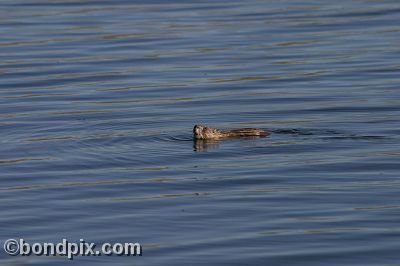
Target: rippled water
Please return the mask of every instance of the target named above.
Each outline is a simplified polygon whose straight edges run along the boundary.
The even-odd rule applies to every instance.
[[[398,1],[195,1],[55,1],[45,0],[17,1],[5,0],[0,2],[0,183],[0,242],[10,238],[23,238],[30,242],[60,242],[62,238],[77,242],[82,238],[88,242],[139,242],[143,247],[143,257],[76,257],[73,263],[79,265],[398,265],[400,246],[400,163],[400,91],[400,5]],[[273,132],[269,138],[228,140],[217,142],[192,142],[191,131],[196,122],[220,128],[258,127]],[[72,265],[65,257],[9,256],[0,251],[0,265]]]

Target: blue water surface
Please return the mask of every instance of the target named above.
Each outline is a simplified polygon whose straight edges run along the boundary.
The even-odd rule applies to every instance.
[[[23,239],[30,243],[59,242],[64,238],[71,242],[118,243],[137,242],[142,245],[143,256],[76,256],[72,262],[64,256],[10,256],[0,250],[0,265],[274,265],[369,265],[390,266],[399,265],[400,237],[400,23],[400,2],[394,1],[353,0],[321,1],[314,0],[276,1],[136,1],[2,0],[0,7],[0,245],[10,238]],[[222,129],[256,127],[272,132],[271,137],[254,139],[232,139],[215,142],[193,142],[192,126],[199,123]]]

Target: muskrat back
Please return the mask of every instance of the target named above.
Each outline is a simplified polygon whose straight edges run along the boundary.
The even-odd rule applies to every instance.
[[[222,133],[226,135],[228,137],[237,137],[256,136],[264,137],[270,134],[261,129],[255,128],[240,128],[242,129],[238,129],[226,131],[222,131]]]
[[[197,139],[208,139],[212,140],[228,138],[243,137],[265,137],[269,135],[270,135],[270,133],[258,128],[244,128],[231,130],[223,131],[202,125],[195,125],[193,129],[194,138]]]

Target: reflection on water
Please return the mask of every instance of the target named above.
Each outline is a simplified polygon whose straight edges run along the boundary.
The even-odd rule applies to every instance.
[[[79,265],[187,265],[274,265],[395,265],[398,261],[399,210],[400,100],[399,24],[400,8],[398,1],[261,1],[257,0],[243,1],[98,1],[2,0],[0,4],[0,178],[0,243],[9,238],[25,238],[37,242],[84,239],[89,242],[138,242],[143,245],[143,257],[75,257]],[[220,141],[193,140],[191,128],[197,121],[223,128],[260,128],[273,133],[268,138],[237,138]],[[0,265],[71,265],[62,257],[10,257],[0,252]]]
[[[209,150],[217,149],[219,146],[219,141],[217,140],[210,140],[194,139],[193,144],[194,151],[201,152]]]

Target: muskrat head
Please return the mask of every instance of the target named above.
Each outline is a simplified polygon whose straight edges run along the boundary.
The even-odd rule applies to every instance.
[[[197,139],[212,139],[216,138],[219,133],[218,130],[201,125],[195,125],[193,129],[194,138]]]
[[[204,129],[205,128],[207,127],[200,125],[195,125],[193,129],[194,138],[198,139],[202,139],[202,133]]]

